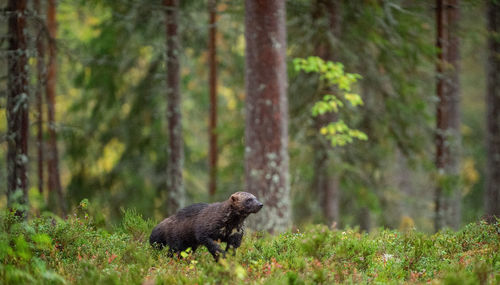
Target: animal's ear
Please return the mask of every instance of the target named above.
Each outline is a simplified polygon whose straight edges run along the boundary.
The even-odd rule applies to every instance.
[[[234,195],[231,195],[231,200],[234,204],[235,201],[236,203],[238,199],[236,195],[232,194]]]

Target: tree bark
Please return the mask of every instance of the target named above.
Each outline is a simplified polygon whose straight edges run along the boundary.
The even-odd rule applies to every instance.
[[[455,181],[451,190],[449,201],[450,203],[449,208],[447,225],[455,229],[459,228],[461,223],[462,195],[462,188],[459,182],[460,173],[461,143],[460,124],[461,120],[460,103],[460,80],[459,76],[460,72],[460,53],[459,49],[460,45],[459,37],[460,15],[460,0],[448,0],[447,18],[448,26],[448,43],[447,60],[449,68],[447,95],[448,102],[449,122],[449,138],[447,143],[449,146],[449,163],[447,173],[453,177]]]
[[[217,159],[218,155],[217,144],[217,135],[216,131],[217,125],[217,91],[216,48],[216,35],[217,31],[216,22],[216,16],[217,0],[211,0],[209,3],[209,16],[210,20],[209,25],[209,74],[210,96],[210,108],[209,131],[209,194],[213,197],[216,191],[217,181]]]
[[[334,222],[339,223],[340,218],[339,214],[340,190],[339,174],[332,172],[330,166],[334,163],[331,155],[332,147],[319,137],[315,144],[315,172],[313,185],[315,186],[318,196],[323,215],[328,225],[332,225]],[[316,21],[322,21],[327,18],[327,27],[326,32],[337,39],[340,37],[340,31],[341,19],[340,10],[341,0],[315,0],[313,10],[313,19]],[[334,61],[338,56],[333,52],[334,48],[330,43],[323,41],[316,43],[316,55],[327,61]],[[330,113],[315,117],[315,123],[316,133],[319,134],[319,130],[330,123],[337,120],[337,114],[330,111]]]
[[[437,124],[436,145],[436,168],[439,170],[444,167],[444,136],[438,132],[442,130],[443,121],[442,110],[441,106],[444,98],[444,75],[443,75],[445,35],[445,5],[444,0],[436,0],[436,20],[437,36],[436,45],[438,49],[438,53],[437,55],[438,59],[436,68],[437,70],[437,90],[436,88],[437,96],[439,101],[437,107]],[[435,232],[442,228],[443,224],[442,209],[442,188],[437,185],[435,195],[435,213],[434,222]]]
[[[317,139],[315,143],[314,160],[315,171],[313,185],[317,194],[318,194],[319,204],[322,210],[323,217],[325,218],[327,225],[332,226],[335,222],[338,227],[340,218],[340,210],[339,206],[340,202],[340,182],[338,174],[331,171],[331,166],[334,162],[329,152],[332,147],[328,143],[321,139]],[[323,126],[336,119],[331,116],[325,116],[315,118],[315,131],[319,134],[319,129]]]
[[[437,93],[439,100],[437,107],[436,159],[436,167],[439,174],[445,177],[448,189],[444,189],[442,183],[437,184],[435,196],[435,228],[436,232],[444,226],[456,228],[460,225],[461,199],[461,189],[458,184],[460,156],[460,111],[459,107],[460,97],[459,66],[459,39],[458,35],[459,15],[459,0],[437,0],[437,46],[439,50],[437,68],[438,81],[437,86]]]
[[[288,137],[288,111],[287,90],[285,4],[285,0],[267,1],[246,0],[245,5],[246,72],[246,117],[245,140],[245,175],[247,191],[253,193],[264,203],[264,208],[250,219],[250,224],[253,228],[270,232],[278,232],[286,230],[289,226],[291,221],[289,174]]]
[[[37,82],[35,98],[36,102],[36,119],[37,139],[36,137],[37,145],[37,165],[38,187],[39,192],[43,195],[44,181],[44,158],[43,127],[43,88],[45,84],[45,58],[44,35],[43,26],[40,25],[36,39],[37,59]],[[40,4],[40,0],[34,0],[34,6],[37,16],[41,22],[42,9]]]
[[[28,136],[29,118],[28,113],[29,107],[27,57],[26,20],[26,0],[9,0],[7,9],[8,17],[9,40],[8,61],[8,85],[7,108],[8,133],[7,138],[8,142],[7,163],[8,172],[7,183],[7,188],[8,208],[16,207],[16,215],[26,217],[27,215],[26,208],[28,204],[28,186],[27,175],[28,153]],[[16,191],[21,191],[22,195],[17,197]],[[22,205],[18,208],[15,204]]]
[[[500,37],[500,2],[491,0],[487,3],[487,16],[488,30],[490,34],[488,40],[487,82],[487,92],[486,96],[487,114],[487,171],[485,201],[485,212],[489,219],[494,221],[493,216],[500,217]]]
[[[46,88],[48,131],[49,136],[47,156],[49,203],[52,209],[58,208],[62,216],[66,216],[67,210],[60,180],[59,163],[59,157],[57,143],[57,137],[55,120],[56,108],[55,109],[56,101],[56,88],[57,56],[56,37],[57,33],[56,10],[56,0],[48,0],[47,5],[47,27],[49,35],[48,52],[47,77]],[[59,205],[56,206],[57,201]]]
[[[185,195],[182,172],[184,157],[182,130],[181,103],[181,99],[179,89],[180,76],[179,61],[180,46],[178,32],[178,16],[179,4],[178,0],[164,0],[164,5],[166,9],[166,23],[167,73],[167,118],[169,139],[168,148],[167,185],[168,192],[167,207],[167,213],[172,214],[184,206],[185,202]]]
[[[359,210],[358,216],[360,216],[358,218],[360,222],[359,227],[360,225],[360,230],[366,232],[370,232],[372,227],[372,222],[371,213],[370,209],[366,206],[362,206]]]

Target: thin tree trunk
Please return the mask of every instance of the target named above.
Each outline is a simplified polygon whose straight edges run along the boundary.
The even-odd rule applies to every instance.
[[[287,92],[285,4],[285,0],[267,1],[246,0],[245,5],[246,72],[246,84],[245,173],[247,191],[255,194],[265,207],[249,221],[253,228],[270,232],[279,232],[287,229],[291,221],[288,143],[288,111]]]
[[[454,181],[446,185],[451,189],[443,189],[442,183],[437,184],[435,196],[435,219],[434,223],[436,232],[444,226],[458,228],[460,221],[461,195],[460,188],[458,184],[460,147],[460,139],[459,126],[460,122],[459,99],[459,49],[457,27],[459,23],[459,5],[458,0],[437,0],[437,46],[439,50],[438,56],[437,71],[438,80],[437,85],[437,93],[439,100],[437,107],[436,157],[436,167],[441,176],[448,181]]]
[[[44,57],[45,53],[44,46],[44,33],[43,28],[41,24],[36,38],[37,58],[37,83],[35,99],[36,99],[36,117],[37,139],[37,163],[38,189],[41,194],[43,194],[44,178],[44,173],[43,128],[43,89],[45,82],[45,64]],[[40,4],[40,0],[35,0],[34,4],[37,16],[41,22],[42,9]]]
[[[8,21],[9,37],[8,64],[8,93],[7,100],[8,142],[7,165],[8,170],[7,187],[8,208],[14,207],[18,203],[24,207],[15,209],[18,216],[27,216],[28,194],[27,168],[28,160],[28,132],[29,120],[28,111],[29,107],[27,57],[26,20],[26,0],[9,0],[7,12],[9,17]],[[22,195],[17,197],[16,191],[22,191]]]
[[[67,210],[60,180],[59,163],[59,157],[57,143],[57,137],[55,121],[55,117],[56,111],[55,107],[56,103],[56,73],[57,57],[56,36],[57,32],[56,11],[56,0],[48,0],[47,4],[47,27],[49,34],[48,55],[47,76],[46,89],[48,129],[49,138],[47,158],[48,170],[48,181],[49,201],[52,205],[52,209],[59,208],[62,215],[66,216]],[[59,206],[55,206],[57,198]]]
[[[460,228],[461,218],[462,188],[459,183],[460,169],[461,143],[460,124],[461,120],[460,111],[460,81],[459,77],[460,67],[459,36],[460,17],[459,0],[448,0],[447,18],[448,26],[448,41],[447,62],[449,67],[447,79],[447,86],[446,90],[447,94],[449,123],[448,128],[447,142],[449,149],[449,158],[447,174],[451,176],[454,181],[449,198],[449,203],[447,217],[447,225],[455,229]]]
[[[485,198],[485,210],[486,214],[491,221],[494,221],[494,216],[500,217],[500,37],[500,2],[489,0],[487,7],[488,30],[490,33],[488,40],[487,85],[486,103],[487,107],[487,164],[487,174]]]
[[[314,169],[315,171],[313,184],[319,199],[323,215],[328,225],[332,226],[335,222],[338,227],[340,215],[339,214],[340,190],[339,175],[330,170],[333,160],[330,156],[329,151],[332,147],[319,138],[315,143]],[[323,126],[327,124],[323,118],[325,116],[315,118],[316,127],[315,128],[319,134],[319,126],[317,125]],[[326,120],[329,122],[335,121],[334,120]],[[327,118],[331,118],[333,116],[327,116]]]
[[[446,124],[442,121],[446,118],[442,114],[442,104],[444,101],[444,77],[443,70],[444,60],[445,30],[445,5],[444,0],[436,0],[436,24],[437,34],[436,45],[438,49],[437,76],[437,87],[436,91],[438,99],[437,114],[436,122],[437,126],[436,143],[436,167],[438,170],[444,168],[444,136],[440,132]],[[437,231],[443,227],[442,206],[443,208],[442,202],[443,196],[441,187],[438,185],[436,189],[434,204],[435,204],[434,229]]]
[[[164,5],[166,9],[166,27],[167,49],[167,116],[169,140],[168,149],[167,182],[167,188],[169,192],[167,203],[167,213],[172,214],[184,206],[185,200],[185,196],[182,173],[184,156],[182,132],[181,103],[181,99],[179,89],[180,76],[179,71],[179,58],[180,48],[178,32],[178,16],[179,4],[178,0],[164,0]]]
[[[210,19],[209,26],[209,64],[210,68],[209,73],[210,97],[210,109],[209,132],[209,193],[211,197],[215,195],[217,183],[217,159],[218,155],[217,146],[217,135],[216,131],[217,125],[217,91],[216,48],[216,16],[217,0],[211,0],[209,3],[209,15]]]
[[[437,28],[437,39],[436,43],[438,50],[437,75],[437,96],[439,101],[437,108],[437,123],[436,146],[436,168],[439,170],[444,168],[445,164],[444,157],[445,157],[444,136],[441,132],[446,124],[443,120],[447,119],[443,115],[444,91],[445,86],[444,79],[443,69],[445,58],[445,46],[446,42],[445,35],[445,5],[444,0],[436,0],[436,12],[437,20],[436,24]],[[439,185],[436,187],[435,200],[435,218],[434,222],[435,230],[437,231],[442,228],[443,224],[442,210],[443,204],[442,200],[443,198],[442,189]]]
[[[412,200],[414,199],[413,186],[412,188],[411,177],[412,174],[409,168],[407,159],[400,149],[396,149],[396,158],[394,174],[395,182],[394,184],[401,193],[401,197],[399,205],[400,218],[409,217],[413,217],[414,215]]]
[[[372,227],[372,222],[370,209],[366,206],[362,206],[360,210],[359,211],[359,216],[358,218],[360,222],[360,228],[361,230],[369,233]]]
[[[332,173],[330,165],[334,163],[330,153],[332,148],[330,145],[326,144],[323,140],[319,139],[316,144],[315,153],[315,166],[314,184],[320,200],[320,205],[322,209],[323,215],[326,220],[328,225],[339,222],[340,183],[338,174]],[[337,39],[340,37],[340,30],[341,21],[340,10],[341,0],[316,0],[314,4],[313,15],[313,19],[317,21],[323,21],[326,17],[328,26],[327,32]],[[332,45],[324,41],[316,44],[316,55],[325,60],[332,61],[336,58]],[[320,129],[329,123],[337,120],[337,114],[333,112],[315,117],[315,127],[318,134]]]

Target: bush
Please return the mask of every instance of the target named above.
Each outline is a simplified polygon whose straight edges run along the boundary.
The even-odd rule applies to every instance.
[[[216,264],[205,248],[200,248],[194,253],[188,252],[181,258],[167,258],[166,252],[153,250],[148,243],[148,237],[155,222],[146,221],[134,210],[124,210],[122,223],[109,232],[97,224],[82,205],[66,220],[57,219],[49,215],[24,222],[8,212],[0,212],[0,284],[40,284],[133,284],[148,283],[165,284],[180,283],[185,284],[252,283],[263,284],[358,283],[370,283],[437,282],[447,284],[498,284],[500,280],[500,253],[499,224],[492,225],[481,222],[468,225],[458,232],[446,231],[431,235],[410,230],[402,232],[380,229],[369,234],[361,233],[356,229],[331,230],[321,225],[311,225],[301,232],[287,232],[276,236],[255,232],[248,232],[235,256],[230,255]]]

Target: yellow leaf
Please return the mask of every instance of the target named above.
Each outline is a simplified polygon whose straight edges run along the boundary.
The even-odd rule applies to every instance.
[[[234,272],[237,278],[239,279],[243,279],[245,278],[247,274],[245,269],[240,265],[237,265],[234,270]]]

